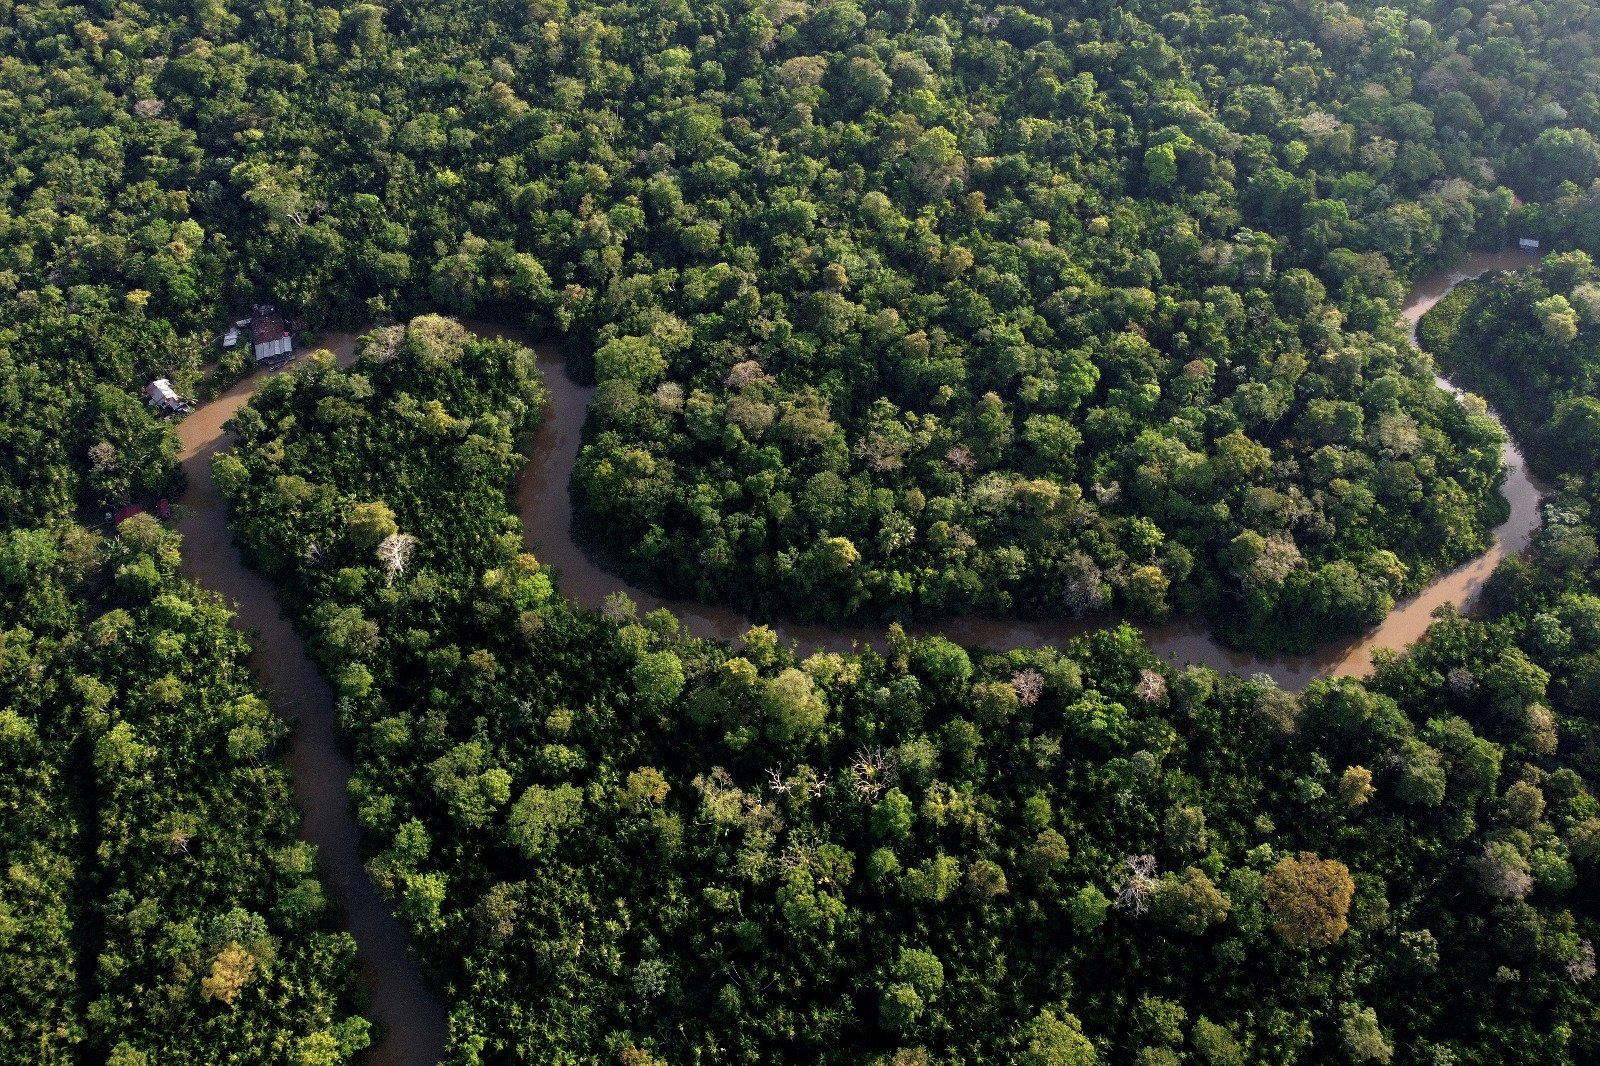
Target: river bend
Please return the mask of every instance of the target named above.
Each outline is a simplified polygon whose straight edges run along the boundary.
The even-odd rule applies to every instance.
[[[174,527],[184,536],[182,571],[233,604],[236,625],[252,634],[252,664],[269,690],[277,713],[297,724],[288,761],[298,804],[304,812],[301,835],[319,849],[322,877],[341,907],[346,928],[357,942],[361,987],[370,997],[370,1015],[381,1024],[380,1040],[367,1056],[375,1066],[425,1066],[441,1059],[447,1034],[444,1007],[408,950],[405,930],[368,878],[360,857],[360,832],[346,794],[352,768],[336,741],[334,699],[281,610],[270,583],[245,567],[231,540],[224,504],[213,481],[210,458],[230,442],[223,427],[265,377],[257,373],[191,414],[177,427],[189,486]],[[619,580],[573,538],[569,485],[593,388],[575,384],[553,345],[536,344],[538,358],[552,401],[514,495],[528,550],[559,571],[561,592],[583,607],[598,608],[611,593],[626,592],[645,610],[666,606],[697,636],[734,640],[751,625],[750,619],[730,607],[664,600]],[[1401,648],[1422,636],[1436,607],[1468,603],[1504,555],[1524,550],[1538,526],[1541,493],[1514,443],[1504,448],[1509,477],[1503,489],[1512,509],[1489,551],[1437,579],[1366,634],[1297,656],[1262,656],[1227,648],[1211,637],[1202,618],[1180,618],[1159,626],[1139,625],[1154,650],[1175,663],[1203,663],[1224,671],[1271,674],[1284,687],[1299,688],[1318,675],[1368,673],[1374,648]],[[962,645],[1001,648],[1058,644],[1121,619],[1113,614],[1078,619],[1011,620],[964,617],[906,627],[914,634],[941,634]],[[1412,326],[1459,281],[1492,270],[1529,266],[1527,255],[1513,251],[1476,254],[1456,269],[1429,274],[1415,285],[1402,312]],[[846,650],[883,640],[883,625],[836,629],[779,621],[772,625],[782,639],[808,650]],[[324,338],[342,366],[354,361],[355,334],[339,333]],[[525,334],[493,323],[468,321],[472,332],[527,342]]]
[[[1367,675],[1374,648],[1402,648],[1420,638],[1440,605],[1467,605],[1504,556],[1525,549],[1539,525],[1541,490],[1529,475],[1522,454],[1509,439],[1502,456],[1509,474],[1502,490],[1510,505],[1510,517],[1494,531],[1496,540],[1486,553],[1439,577],[1417,595],[1401,603],[1379,625],[1363,635],[1328,643],[1308,654],[1266,656],[1227,647],[1212,637],[1203,617],[1179,617],[1158,626],[1135,622],[1155,652],[1177,664],[1203,663],[1225,672],[1270,674],[1285,688],[1301,688],[1317,675]],[[734,640],[752,624],[749,618],[732,607],[688,601],[668,601],[625,583],[574,537],[568,485],[581,445],[581,433],[594,389],[574,383],[553,345],[535,345],[551,401],[532,456],[520,479],[515,497],[529,551],[559,571],[561,592],[587,608],[600,608],[609,594],[625,591],[645,610],[666,606],[697,636]],[[1120,615],[1105,613],[1078,618],[1023,620],[967,616],[905,626],[912,635],[940,634],[961,645],[1000,648],[1052,646],[1122,620]],[[1476,253],[1460,266],[1428,275],[1415,284],[1402,311],[1414,339],[1417,320],[1459,282],[1490,271],[1526,267],[1535,260],[1512,248],[1496,253]],[[835,628],[780,620],[769,623],[783,641],[796,643],[803,654],[816,649],[843,651],[883,641],[883,624]],[[520,334],[488,322],[466,322],[478,334],[526,339]],[[1441,377],[1440,386],[1458,392]]]

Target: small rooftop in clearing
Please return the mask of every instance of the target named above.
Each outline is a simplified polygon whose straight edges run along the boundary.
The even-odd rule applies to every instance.
[[[190,406],[177,392],[170,381],[165,378],[158,378],[148,386],[146,392],[149,403],[166,410],[184,413],[190,410]]]
[[[251,320],[251,327],[254,356],[258,362],[288,354],[292,349],[293,343],[282,315],[274,305],[257,305]]]

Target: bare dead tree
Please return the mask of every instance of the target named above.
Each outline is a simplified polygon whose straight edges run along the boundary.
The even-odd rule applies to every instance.
[[[725,385],[731,390],[742,390],[755,385],[766,383],[770,379],[759,363],[753,360],[746,360],[737,363],[730,369],[725,379]]]
[[[908,443],[881,432],[873,431],[856,441],[853,451],[862,458],[870,469],[879,472],[888,472],[901,469],[904,464],[904,456],[908,448]]]
[[[1117,891],[1116,905],[1137,915],[1144,914],[1148,909],[1150,898],[1156,886],[1156,861],[1153,855],[1129,856],[1125,861],[1129,873]]]
[[[1594,977],[1597,971],[1596,954],[1593,943],[1588,939],[1583,939],[1581,943],[1577,954],[1566,963],[1566,971],[1569,977],[1576,982],[1586,981]]]
[[[783,779],[783,789],[782,794],[800,796],[810,799],[818,798],[825,792],[827,785],[827,778],[808,764],[801,764],[792,775]],[[772,791],[778,792],[777,783],[775,777],[771,786]],[[770,778],[775,771],[769,771]]]
[[[969,447],[957,444],[948,449],[945,456],[946,462],[950,469],[962,473],[969,473],[977,468],[976,458]]]
[[[850,770],[852,782],[857,793],[863,799],[874,801],[898,780],[897,767],[893,755],[878,747],[860,749],[851,764]]]
[[[1097,611],[1105,606],[1106,598],[1103,572],[1094,559],[1084,552],[1076,551],[1069,554],[1065,560],[1067,576],[1063,586],[1063,602],[1075,616]]]
[[[781,764],[767,769],[770,791],[779,795],[788,795],[791,790],[791,784],[784,776]]]
[[[1030,668],[1015,673],[1012,677],[1010,683],[1022,706],[1034,706],[1042,695],[1044,687],[1044,676],[1037,670]]]
[[[1491,896],[1504,899],[1523,899],[1534,887],[1534,879],[1527,868],[1527,863],[1510,843],[1492,841],[1484,846],[1483,853],[1468,861],[1479,875],[1481,886]]]
[[[368,352],[378,363],[388,363],[398,356],[401,344],[405,337],[405,326],[385,326],[373,331],[367,336]]]
[[[1447,675],[1447,682],[1452,694],[1463,697],[1471,695],[1478,686],[1474,673],[1470,668],[1463,666],[1458,666],[1451,669]]]
[[[385,537],[377,547],[377,556],[385,571],[387,582],[390,585],[405,572],[418,542],[416,537],[408,533],[398,532]]]
[[[1137,697],[1143,702],[1149,704],[1159,704],[1165,702],[1167,694],[1167,687],[1165,679],[1159,672],[1146,668],[1141,670],[1140,680],[1136,690]]]

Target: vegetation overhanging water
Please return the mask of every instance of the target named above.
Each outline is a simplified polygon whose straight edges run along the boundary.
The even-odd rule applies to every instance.
[[[359,944],[363,984],[384,1032],[369,1061],[399,1065],[438,1062],[445,1044],[444,1009],[406,947],[406,934],[362,867],[358,827],[345,793],[352,769],[336,743],[333,694],[311,662],[265,580],[246,568],[232,544],[224,506],[212,478],[210,458],[227,444],[224,426],[264,378],[253,375],[189,416],[181,425],[182,461],[191,483],[176,527],[185,537],[184,571],[236,604],[237,623],[255,633],[255,662],[281,713],[299,723],[289,761],[298,802],[306,814],[302,834],[321,851],[325,877],[344,910],[346,926]],[[574,382],[553,345],[538,345],[539,361],[553,400],[517,488],[516,503],[529,549],[559,571],[561,591],[583,607],[599,608],[613,593],[625,593],[645,609],[667,606],[698,636],[732,640],[752,624],[751,619],[731,607],[662,600],[611,575],[573,535],[568,485],[580,446],[591,389]],[[1442,576],[1366,634],[1297,656],[1260,656],[1227,647],[1212,636],[1201,618],[1187,618],[1140,628],[1155,651],[1178,663],[1196,662],[1243,674],[1266,673],[1286,687],[1301,687],[1316,675],[1368,673],[1374,648],[1401,648],[1422,635],[1434,611],[1445,604],[1466,605],[1503,556],[1523,550],[1538,526],[1541,495],[1513,441],[1505,447],[1509,512],[1490,551]],[[939,634],[963,645],[997,647],[1054,645],[1120,619],[1105,614],[1043,621],[966,617],[907,627],[912,634]],[[1460,281],[1493,270],[1528,265],[1527,256],[1509,251],[1475,254],[1461,267],[1428,275],[1413,287],[1403,313],[1412,324]],[[772,624],[780,638],[808,649],[842,650],[881,641],[885,627],[864,625],[838,629],[779,621]],[[326,338],[342,365],[354,361],[356,335],[343,332]],[[466,322],[475,333],[526,340],[522,332],[489,322]]]
[[[1357,637],[1331,642],[1303,655],[1260,655],[1227,646],[1215,637],[1203,617],[1180,617],[1158,626],[1138,624],[1150,646],[1173,663],[1203,663],[1225,672],[1270,674],[1283,687],[1300,688],[1319,675],[1367,675],[1375,648],[1401,649],[1422,636],[1437,609],[1449,603],[1465,608],[1503,557],[1524,550],[1539,525],[1542,490],[1532,479],[1516,442],[1508,440],[1502,455],[1508,474],[1501,490],[1510,505],[1510,516],[1495,531],[1495,543],[1487,552],[1438,577],[1419,594],[1398,605],[1380,625]],[[666,606],[696,635],[732,641],[753,622],[734,607],[663,599],[624,582],[574,536],[567,486],[578,458],[587,405],[595,390],[573,382],[554,346],[539,345],[540,366],[553,398],[533,454],[521,477],[516,500],[528,549],[559,571],[561,592],[585,607],[600,608],[611,594],[626,593],[645,610]],[[911,635],[939,634],[965,646],[999,648],[1052,646],[1123,619],[1118,615],[1102,614],[1039,620],[1001,619],[968,616],[905,626]],[[1534,259],[1514,249],[1474,254],[1461,266],[1428,274],[1413,286],[1402,312],[1414,329],[1416,321],[1458,283],[1489,271],[1533,265]],[[775,620],[769,623],[783,641],[796,643],[803,652],[818,649],[841,651],[882,642],[885,626],[865,624],[842,628]],[[523,338],[523,334],[488,321],[467,322],[479,334]]]

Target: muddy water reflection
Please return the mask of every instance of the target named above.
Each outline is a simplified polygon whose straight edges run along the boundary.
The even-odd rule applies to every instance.
[[[182,572],[223,595],[235,611],[234,625],[254,634],[251,665],[269,689],[276,712],[297,724],[288,761],[297,802],[304,814],[300,835],[319,849],[322,879],[342,908],[345,926],[357,942],[361,989],[370,996],[369,1015],[381,1023],[381,1039],[365,1060],[381,1066],[431,1066],[442,1059],[446,1029],[443,1005],[426,984],[419,964],[408,954],[406,932],[377,892],[362,866],[358,829],[345,791],[352,769],[336,743],[333,694],[307,656],[302,643],[281,612],[270,583],[244,566],[231,541],[225,507],[213,481],[210,459],[230,438],[221,427],[246,401],[265,376],[253,375],[179,424],[182,464],[190,482],[174,525],[183,536]],[[351,362],[354,336],[336,333],[325,339],[344,364]]]
[[[1401,604],[1378,626],[1360,637],[1329,643],[1306,655],[1262,656],[1227,648],[1212,638],[1203,618],[1185,617],[1158,626],[1138,625],[1156,652],[1176,663],[1203,663],[1223,671],[1268,673],[1286,687],[1298,687],[1323,674],[1362,675],[1370,672],[1373,648],[1401,648],[1420,637],[1439,605],[1468,603],[1504,555],[1524,549],[1538,525],[1540,490],[1528,475],[1521,453],[1508,443],[1503,457],[1510,473],[1503,490],[1511,506],[1511,517],[1495,531],[1497,540],[1489,552],[1444,575],[1417,596]],[[581,445],[581,431],[593,389],[573,383],[553,346],[538,345],[539,362],[553,398],[532,456],[517,485],[516,504],[523,520],[525,544],[544,562],[559,568],[561,591],[585,607],[599,607],[611,592],[627,591],[645,611],[663,605],[678,615],[689,630],[701,636],[734,640],[751,622],[732,607],[663,600],[616,578],[574,537],[567,485]],[[1056,644],[1121,620],[1118,615],[1104,614],[1082,619],[1007,620],[966,617],[906,627],[912,634],[941,634],[961,644],[1002,648]],[[1478,253],[1460,267],[1426,276],[1413,288],[1403,313],[1415,329],[1415,321],[1460,281],[1490,270],[1528,266],[1534,261],[1522,252]],[[814,649],[841,650],[882,642],[883,625],[835,628],[780,621],[772,624],[783,640],[797,642],[803,653]],[[474,331],[522,338],[517,334],[487,323],[467,323]]]

